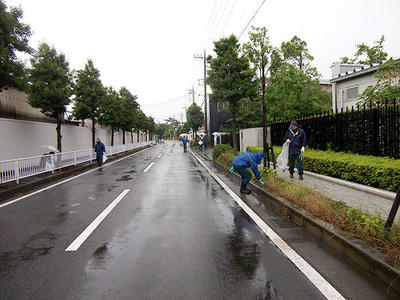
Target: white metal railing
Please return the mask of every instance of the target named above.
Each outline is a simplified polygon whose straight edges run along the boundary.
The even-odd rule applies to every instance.
[[[0,184],[12,181],[16,181],[18,185],[20,179],[32,176],[51,171],[54,172],[54,170],[70,166],[75,166],[78,164],[91,161],[95,159],[95,154],[93,149],[86,149],[75,151],[65,152],[57,154],[46,155],[0,161]],[[142,142],[130,144],[111,146],[106,146],[106,155],[108,156],[139,148],[150,144],[153,142],[150,141],[146,142]]]

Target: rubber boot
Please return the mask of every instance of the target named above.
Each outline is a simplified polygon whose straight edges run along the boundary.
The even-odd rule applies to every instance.
[[[246,185],[241,184],[240,194],[241,193],[245,194],[249,194],[252,192],[246,188]]]
[[[293,179],[294,178],[293,173],[290,173],[290,179]]]
[[[299,180],[303,180],[303,174],[299,174]]]

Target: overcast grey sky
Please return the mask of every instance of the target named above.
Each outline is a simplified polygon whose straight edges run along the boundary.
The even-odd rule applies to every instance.
[[[143,0],[139,1],[107,0],[4,0],[8,6],[21,6],[24,12],[23,22],[31,26],[33,33],[29,43],[35,49],[40,42],[47,42],[66,55],[72,68],[81,69],[89,57],[100,71],[103,84],[118,89],[125,85],[131,92],[138,95],[138,100],[144,112],[155,117],[156,121],[162,121],[170,116],[180,119],[185,107],[190,105],[192,97],[184,96],[193,84],[196,91],[196,103],[200,105],[203,100],[203,88],[197,80],[203,77],[202,61],[193,59],[194,54],[202,54],[204,48],[209,55],[213,48],[212,41],[231,34],[240,35],[262,0]],[[272,45],[277,46],[297,35],[308,43],[309,52],[315,57],[313,65],[317,67],[323,78],[330,78],[330,67],[333,62],[343,56],[354,56],[356,43],[364,42],[370,45],[384,33],[386,39],[384,46],[390,57],[400,57],[400,0],[337,0],[333,1],[313,0],[300,1],[296,0],[267,0],[253,21],[251,25],[268,27]],[[246,41],[248,29],[241,37],[240,42]]]

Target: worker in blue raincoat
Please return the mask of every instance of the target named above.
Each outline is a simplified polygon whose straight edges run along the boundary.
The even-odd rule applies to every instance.
[[[104,154],[106,150],[104,145],[100,140],[99,138],[96,138],[96,144],[94,150],[94,151],[96,154],[96,159],[99,167],[102,166],[103,162],[103,154]]]
[[[231,169],[230,170],[232,174],[235,169],[241,176],[241,183],[240,192],[244,194],[250,194],[251,191],[247,189],[247,185],[251,179],[252,176],[248,169],[246,169],[250,167],[253,172],[255,176],[259,181],[261,185],[265,185],[263,181],[258,170],[258,166],[261,162],[264,157],[264,153],[265,152],[261,151],[257,153],[246,152],[242,153],[233,160]]]
[[[299,128],[297,121],[292,121],[284,137],[285,141],[290,143],[289,146],[289,166],[290,178],[293,178],[295,162],[296,162],[300,180],[303,180],[303,154],[305,150],[306,142],[306,135],[303,129]]]
[[[184,152],[187,152],[187,147],[188,139],[185,137],[183,137],[182,141],[184,149]]]

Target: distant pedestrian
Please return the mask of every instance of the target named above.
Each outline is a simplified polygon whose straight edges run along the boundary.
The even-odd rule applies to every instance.
[[[303,154],[305,150],[306,142],[306,135],[303,129],[299,128],[297,121],[292,121],[284,137],[285,141],[290,142],[289,147],[289,166],[290,178],[293,178],[295,162],[297,163],[297,168],[299,175],[299,179],[303,181]]]
[[[184,138],[183,136],[182,141],[184,149],[184,152],[187,152],[187,146],[188,140],[185,136]]]
[[[255,176],[259,181],[261,185],[265,185],[263,181],[258,170],[258,166],[261,162],[264,157],[264,153],[265,152],[261,151],[257,153],[246,152],[242,153],[233,160],[232,165],[230,171],[232,174],[234,170],[238,171],[241,176],[241,183],[240,192],[245,194],[249,194],[252,192],[246,188],[247,185],[251,179],[252,175],[247,168],[251,168]]]
[[[206,134],[203,138],[204,149],[207,149],[207,143],[208,141],[207,138]]]
[[[102,166],[103,162],[103,155],[106,151],[104,144],[101,142],[99,138],[96,138],[96,144],[94,150],[94,151],[96,154],[96,159],[99,167]]]

